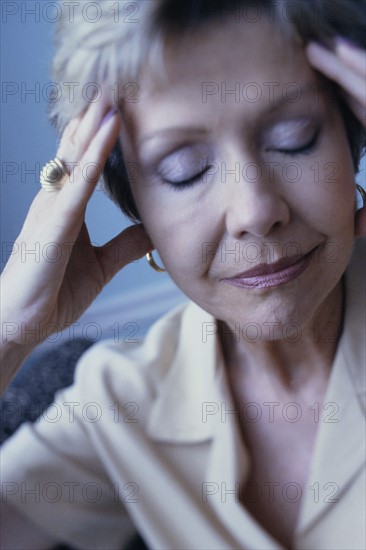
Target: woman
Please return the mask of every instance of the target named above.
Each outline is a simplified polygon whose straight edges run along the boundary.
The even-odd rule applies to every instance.
[[[96,82],[103,86],[99,99],[86,106],[82,96],[73,104],[57,104],[52,114],[63,134],[57,154],[64,178],[43,173],[43,190],[35,197],[18,241],[56,242],[65,251],[59,264],[22,264],[13,254],[2,276],[6,294],[3,317],[26,327],[66,326],[76,320],[106,283],[126,262],[122,253],[134,242],[136,260],[156,248],[167,271],[192,302],[168,314],[151,329],[144,344],[133,348],[108,342],[96,345],[80,359],[74,386],[56,396],[57,423],[49,421],[50,413],[33,426],[22,427],[3,450],[3,499],[9,519],[9,548],[39,548],[65,541],[79,548],[120,548],[131,533],[130,518],[150,548],[364,548],[364,465],[362,397],[364,302],[362,239],[366,231],[366,205],[357,210],[355,175],[364,145],[365,101],[365,53],[361,47],[343,38],[350,35],[359,45],[364,29],[362,2],[196,2],[101,3],[102,17],[92,25],[81,11],[59,25],[54,71],[58,81]],[[85,208],[106,163],[105,178],[111,194],[132,218],[140,221],[99,250],[91,247],[84,221]],[[5,386],[35,345],[28,330],[3,343],[3,378]],[[138,81],[138,101],[127,101],[125,84]]]

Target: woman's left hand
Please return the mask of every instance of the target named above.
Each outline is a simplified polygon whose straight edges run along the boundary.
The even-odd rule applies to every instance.
[[[332,80],[338,83],[344,90],[349,106],[361,123],[366,127],[366,51],[354,45],[341,37],[335,38],[335,46],[333,52],[316,42],[311,42],[306,48],[307,55],[311,65]]]

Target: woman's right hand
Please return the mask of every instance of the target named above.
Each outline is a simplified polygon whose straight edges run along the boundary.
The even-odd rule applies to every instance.
[[[87,204],[95,188],[109,154],[118,138],[120,126],[120,115],[109,111],[109,101],[104,99],[89,106],[85,113],[70,121],[63,134],[57,155],[67,166],[74,167],[62,190],[49,192],[42,189],[34,199],[20,234],[16,240],[12,254],[1,276],[2,296],[2,386],[5,387],[30,351],[53,332],[61,330],[76,321],[112,277],[125,265],[142,257],[153,247],[142,225],[131,226],[102,247],[96,247],[91,244],[84,218]],[[25,250],[37,252],[25,256],[21,252]],[[55,258],[49,254],[54,250]]]

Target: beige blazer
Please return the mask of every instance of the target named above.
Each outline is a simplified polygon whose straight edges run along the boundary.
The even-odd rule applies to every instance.
[[[155,324],[142,344],[104,342],[92,347],[79,361],[75,385],[57,394],[55,402],[35,425],[25,425],[4,445],[1,462],[3,498],[8,499],[27,517],[60,539],[80,548],[105,550],[120,547],[133,531],[132,522],[152,549],[259,549],[282,549],[281,545],[268,534],[239,503],[238,492],[250,466],[248,453],[239,436],[235,413],[224,374],[224,365],[217,340],[215,320],[192,302],[174,310]],[[277,498],[301,499],[300,515],[296,529],[294,547],[300,550],[366,549],[365,464],[365,257],[364,242],[359,241],[345,278],[346,292],[345,324],[332,369],[324,403],[319,406],[318,431],[306,490],[299,495],[296,484],[275,488]]]

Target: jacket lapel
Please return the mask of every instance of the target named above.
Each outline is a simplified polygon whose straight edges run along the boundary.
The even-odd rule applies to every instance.
[[[158,393],[151,410],[147,428],[149,436],[158,441],[186,443],[201,442],[212,438],[214,426],[218,421],[218,415],[214,414],[216,407],[216,382],[220,372],[217,368],[219,354],[218,341],[216,336],[217,326],[213,317],[191,302],[183,314],[181,324],[177,350],[167,374],[158,387]]]

